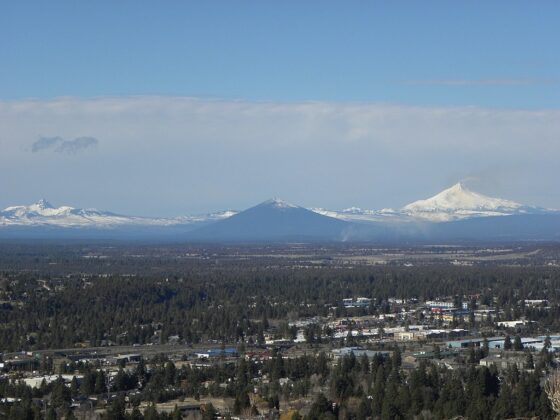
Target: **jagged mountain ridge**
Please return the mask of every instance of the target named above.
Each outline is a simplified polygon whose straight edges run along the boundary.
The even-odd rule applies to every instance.
[[[158,226],[162,227],[169,226],[207,223],[229,217],[237,212],[231,210],[201,215],[185,216],[170,218],[155,218],[121,215],[106,211],[101,211],[94,208],[84,209],[67,206],[55,207],[46,200],[42,199],[30,205],[10,206],[0,212],[0,226],[50,226],[74,228],[106,228],[126,226]]]

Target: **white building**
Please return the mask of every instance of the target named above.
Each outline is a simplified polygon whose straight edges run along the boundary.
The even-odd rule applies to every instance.
[[[352,308],[369,307],[371,300],[370,298],[363,297],[359,297],[355,299],[353,298],[349,298],[343,299],[343,305],[347,308]]]
[[[450,309],[454,308],[454,302],[440,301],[426,301],[425,303],[427,307],[434,308]]]

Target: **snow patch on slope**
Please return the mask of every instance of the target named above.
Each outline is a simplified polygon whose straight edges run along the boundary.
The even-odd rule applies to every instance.
[[[260,204],[260,206],[263,206],[270,207],[278,209],[284,209],[297,208],[300,206],[297,206],[279,198],[272,198]]]
[[[130,226],[173,226],[207,222],[220,220],[231,216],[237,213],[230,210],[222,212],[190,216],[181,216],[173,218],[154,218],[120,215],[95,209],[84,209],[67,206],[55,207],[44,199],[27,206],[23,205],[8,207],[0,212],[0,226],[46,226],[69,227],[100,228],[106,228]]]
[[[310,210],[322,215],[350,222],[355,222],[366,223],[379,222],[383,223],[388,222],[401,222],[410,221],[408,217],[392,209],[372,210],[363,209],[356,207],[351,207],[340,211],[330,210],[319,208],[311,208]]]

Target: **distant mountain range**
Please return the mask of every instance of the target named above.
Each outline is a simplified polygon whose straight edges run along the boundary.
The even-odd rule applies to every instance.
[[[207,223],[230,217],[237,212],[229,211],[191,216],[181,216],[173,218],[153,218],[121,215],[106,211],[102,211],[95,209],[83,209],[66,206],[54,207],[47,201],[42,199],[35,203],[27,206],[22,205],[9,207],[0,212],[0,227],[5,226],[51,226],[71,228],[116,228],[122,226],[160,226],[197,225]]]
[[[430,198],[413,202],[400,209],[364,210],[354,207],[339,211],[317,208],[307,209],[279,199],[272,199],[240,212],[231,210],[194,216],[182,216],[171,218],[153,218],[121,215],[95,209],[83,209],[66,206],[54,207],[44,199],[27,206],[13,206],[0,211],[0,237],[54,237],[145,239],[154,238],[196,241],[392,241],[519,240],[560,240],[560,212],[553,210],[530,206],[503,199],[489,197],[475,192],[459,183]]]
[[[359,208],[353,207],[338,212],[318,208],[313,210],[324,215],[348,221],[361,222],[386,222],[390,221],[409,222],[427,221],[432,222],[443,222],[483,217],[506,216],[532,214],[546,214],[554,211],[538,207],[524,205],[508,200],[490,197],[471,191],[461,183],[458,183],[430,198],[416,201],[405,206],[401,209],[363,210]]]

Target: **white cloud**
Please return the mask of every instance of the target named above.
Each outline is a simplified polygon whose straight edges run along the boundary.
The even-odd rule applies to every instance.
[[[201,211],[225,207],[242,207],[276,194],[305,205],[340,207],[357,204],[370,207],[395,206],[420,197],[464,176],[483,173],[501,190],[486,193],[505,193],[509,198],[560,207],[560,198],[545,191],[555,173],[537,173],[553,164],[560,152],[560,110],[520,110],[467,107],[419,107],[385,104],[311,102],[283,103],[179,97],[112,97],[106,98],[62,98],[47,100],[0,101],[0,193],[3,206],[43,196],[70,204],[105,207],[117,211],[130,211],[142,206],[143,212],[169,214],[188,211]],[[104,142],[95,154],[77,154],[70,160],[62,154],[28,153],[29,145],[40,136],[76,139],[83,133]],[[521,182],[535,184],[528,192],[507,183],[504,173],[513,184]],[[508,168],[515,168],[514,176]]]
[[[523,86],[546,85],[551,85],[558,84],[560,81],[553,79],[546,79],[530,78],[528,79],[436,79],[414,80],[408,80],[401,83],[407,85],[424,85],[457,86]]]

